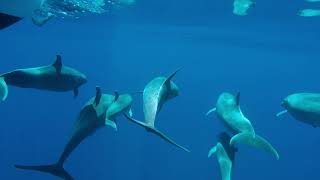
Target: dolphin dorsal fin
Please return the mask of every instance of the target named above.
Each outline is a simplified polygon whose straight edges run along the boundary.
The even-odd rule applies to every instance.
[[[236,96],[236,102],[237,106],[240,106],[240,95],[241,95],[239,91]]]
[[[170,83],[172,79],[181,69],[180,67],[179,69],[174,72],[169,76],[168,77],[164,83],[165,84],[170,85]]]
[[[115,102],[119,99],[119,95],[120,96],[118,91],[116,91],[114,92],[115,96],[114,101]]]
[[[62,59],[61,55],[56,55],[56,60],[53,65],[55,67],[57,74],[60,74],[62,69]]]
[[[97,86],[96,88],[96,92],[95,101],[94,102],[96,106],[98,106],[100,102],[102,95],[101,87]]]

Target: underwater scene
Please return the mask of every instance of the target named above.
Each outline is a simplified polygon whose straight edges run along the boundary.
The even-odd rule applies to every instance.
[[[192,0],[0,0],[0,112],[1,116],[0,135],[0,180],[126,180],[171,180],[175,179],[194,180],[292,180],[320,180],[320,90],[319,86],[320,50],[320,0],[271,1],[263,0]]]

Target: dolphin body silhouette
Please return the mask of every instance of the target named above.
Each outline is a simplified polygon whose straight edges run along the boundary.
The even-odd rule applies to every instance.
[[[220,166],[220,171],[222,180],[231,180],[232,171],[233,163],[235,158],[235,154],[237,151],[237,149],[232,146],[231,147],[229,143],[231,139],[231,137],[225,132],[218,134],[218,141],[217,145],[210,149],[208,156],[209,158],[213,156],[215,154],[217,157],[218,162]]]
[[[235,96],[229,93],[222,93],[218,99],[216,106],[217,107],[212,109],[206,114],[208,115],[212,113],[212,112],[216,112],[217,116],[230,131],[237,134],[231,138],[230,143],[231,146],[240,143],[248,144],[257,148],[265,150],[271,153],[279,160],[279,155],[278,153],[267,140],[255,134],[254,128],[251,123],[243,114],[240,107],[240,92]]]
[[[96,96],[89,100],[86,104],[82,109],[75,123],[72,135],[69,141],[66,145],[63,152],[60,157],[58,161],[54,165],[37,166],[33,166],[15,165],[16,168],[24,170],[30,170],[48,173],[66,180],[73,180],[73,178],[63,167],[65,162],[73,151],[77,148],[80,143],[89,136],[96,132],[96,130],[105,126],[111,126],[116,129],[115,120],[116,118],[123,113],[129,113],[131,108],[132,100],[131,96],[127,94],[115,96],[101,93],[101,89],[97,86]]]
[[[16,70],[0,75],[0,99],[5,100],[8,94],[8,89],[7,85],[17,86],[23,88],[31,88],[35,89],[53,91],[60,92],[73,91],[75,97],[78,96],[79,91],[78,88],[87,82],[86,76],[80,72],[72,68],[63,65],[61,56],[57,55],[56,61],[51,65],[33,68],[21,69]]]
[[[182,146],[178,144],[160,131],[155,127],[155,123],[157,115],[161,110],[164,104],[171,99],[177,97],[179,93],[179,89],[177,85],[171,80],[176,74],[180,70],[178,70],[168,77],[158,77],[149,82],[145,88],[143,92],[143,106],[145,121],[143,122],[136,120],[130,117],[126,116],[129,120],[138,125],[144,127],[147,131],[157,135],[166,141],[175,146],[187,152],[191,152],[189,150]]]
[[[278,117],[288,112],[290,114],[296,119],[302,122],[310,125],[314,127],[320,127],[320,94],[314,93],[296,93],[298,94],[294,94],[290,95],[284,99],[281,106],[287,110],[281,112],[277,114]]]

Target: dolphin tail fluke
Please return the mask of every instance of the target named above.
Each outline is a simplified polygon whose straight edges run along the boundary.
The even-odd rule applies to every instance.
[[[6,100],[6,99],[8,95],[8,87],[4,79],[4,77],[0,77],[0,98],[2,101]]]
[[[240,143],[242,144],[246,144],[252,146],[253,146],[259,149],[262,149],[272,154],[279,160],[279,155],[275,148],[265,139],[257,135],[255,135],[251,133],[240,133],[231,138],[230,143],[231,146],[233,146]]]
[[[155,128],[150,126],[145,123],[134,119],[130,117],[126,114],[124,114],[125,117],[132,122],[140,126],[145,128],[148,132],[151,132],[159,136],[166,141],[175,146],[187,152],[189,152],[191,151],[186,148],[182,146],[177,143],[161,132]]]
[[[62,165],[60,165],[54,164],[56,165],[52,165],[36,166],[29,166],[17,165],[13,165],[18,169],[25,170],[36,171],[44,173],[48,173],[61,178],[65,180],[74,180],[72,176],[64,169]]]

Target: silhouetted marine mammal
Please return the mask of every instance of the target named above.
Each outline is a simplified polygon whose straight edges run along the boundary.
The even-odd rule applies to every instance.
[[[148,83],[143,92],[143,109],[144,111],[145,121],[143,122],[136,120],[130,117],[126,116],[129,120],[143,127],[149,132],[153,133],[159,136],[163,139],[181,149],[185,151],[189,152],[189,150],[178,144],[161,132],[155,127],[155,123],[157,115],[160,111],[163,105],[169,100],[178,96],[179,92],[179,90],[176,84],[172,81],[171,81],[178,71],[176,71],[171,75],[167,78],[168,77],[158,77],[154,79],[150,82]]]
[[[93,134],[96,130],[106,125],[115,124],[108,121],[115,121],[115,118],[123,113],[129,113],[131,107],[132,101],[131,96],[127,94],[116,96],[101,93],[101,89],[97,86],[96,96],[88,101],[81,111],[74,125],[73,132],[69,141],[66,145],[64,150],[59,159],[57,163],[53,165],[43,166],[31,166],[15,165],[15,167],[19,169],[39,171],[41,172],[48,173],[66,180],[73,180],[72,176],[62,167],[70,155],[81,142],[89,136]],[[111,126],[115,127],[114,125]]]
[[[230,141],[230,145],[233,145],[237,143],[243,143],[251,145],[258,148],[263,149],[271,153],[279,160],[279,156],[277,152],[268,141],[261,137],[256,135],[253,127],[250,122],[243,114],[240,107],[240,93],[238,93],[236,97],[229,93],[224,93],[219,96],[216,107],[209,111],[207,115],[215,111],[218,117],[229,130],[230,130],[237,135],[232,137]]]
[[[80,72],[72,68],[63,65],[62,60],[60,55],[57,55],[56,61],[51,65],[33,68],[21,69],[16,70],[0,75],[0,95],[1,95],[0,99],[5,100],[6,96],[7,98],[8,89],[7,85],[17,86],[23,88],[32,88],[42,90],[46,90],[60,92],[73,91],[75,98],[78,94],[78,88],[87,82],[86,76]]]
[[[296,93],[298,94],[294,94],[290,95],[283,100],[282,105],[286,110],[281,112],[276,115],[279,116],[288,112],[290,114],[296,119],[304,123],[312,125],[314,127],[320,127],[320,94],[314,93]]]
[[[210,157],[215,154],[216,154],[220,169],[222,180],[230,180],[231,178],[233,162],[234,162],[235,154],[237,151],[237,149],[229,144],[231,137],[225,132],[218,134],[218,141],[217,145],[210,149],[209,154],[208,152],[208,157]]]

